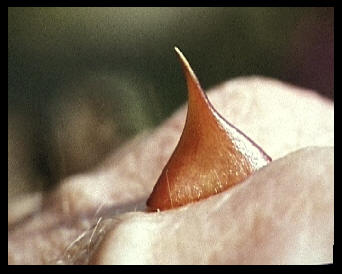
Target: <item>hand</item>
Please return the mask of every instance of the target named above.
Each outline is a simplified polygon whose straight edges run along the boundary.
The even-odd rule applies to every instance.
[[[333,148],[310,148],[290,153],[304,147],[315,146],[333,146],[333,103],[306,91],[272,80],[260,78],[240,78],[217,87],[208,95],[212,103],[221,114],[255,141],[273,158],[273,162],[253,175],[245,182],[227,191],[202,201],[177,209],[160,213],[142,213],[134,212],[110,217],[121,210],[131,211],[145,202],[156,180],[178,141],[185,119],[184,107],[153,132],[140,136],[122,148],[95,170],[85,174],[74,176],[66,180],[53,192],[44,197],[42,209],[23,219],[14,218],[8,232],[8,264],[36,264],[61,262],[66,263],[113,263],[246,264],[327,263],[332,262],[333,228]],[[9,207],[9,219],[17,213]]]

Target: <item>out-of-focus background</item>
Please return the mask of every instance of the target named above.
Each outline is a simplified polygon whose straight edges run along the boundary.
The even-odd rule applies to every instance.
[[[12,8],[8,10],[8,201],[20,194],[49,188],[67,176],[84,171],[95,166],[107,155],[127,140],[145,129],[150,129],[158,125],[186,100],[186,90],[183,75],[173,48],[176,44],[188,59],[205,89],[237,76],[261,75],[275,78],[314,90],[333,100],[334,96],[334,8],[152,8]]]

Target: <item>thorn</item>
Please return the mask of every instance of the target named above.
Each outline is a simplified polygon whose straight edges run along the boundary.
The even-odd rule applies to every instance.
[[[185,125],[180,139],[172,155],[163,170],[147,202],[149,211],[160,211],[178,207],[193,202],[203,199],[228,189],[233,186],[242,182],[256,170],[267,164],[271,159],[264,151],[243,133],[227,121],[216,111],[203,91],[197,78],[187,60],[179,49],[175,47],[176,52],[180,60],[186,79],[188,91],[188,110]]]

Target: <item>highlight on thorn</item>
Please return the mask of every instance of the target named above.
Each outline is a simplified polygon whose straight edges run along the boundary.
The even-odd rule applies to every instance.
[[[189,63],[180,50],[174,47],[183,68],[188,90],[188,106],[187,115],[183,131],[177,146],[163,170],[147,202],[148,210],[153,211],[160,211],[174,208],[203,199],[226,190],[235,185],[242,182],[256,170],[266,165],[272,160],[264,151],[243,133],[223,118],[210,103]]]

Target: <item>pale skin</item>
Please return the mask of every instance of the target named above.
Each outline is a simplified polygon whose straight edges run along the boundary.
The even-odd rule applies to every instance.
[[[333,176],[334,165],[333,160],[333,103],[308,91],[273,80],[255,77],[235,79],[208,91],[208,96],[215,108],[229,121],[240,129],[263,148],[273,159],[272,163],[258,171],[238,186],[204,200],[176,209],[153,213],[144,212],[144,205],[161,171],[171,154],[180,136],[185,119],[185,106],[152,132],[146,133],[125,145],[94,170],[64,180],[56,190],[39,198],[20,201],[18,206],[9,205],[8,264],[39,264],[72,263],[111,264],[309,264],[332,263],[334,237]]]

